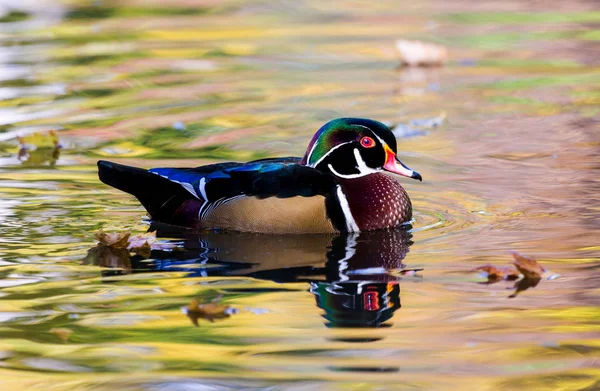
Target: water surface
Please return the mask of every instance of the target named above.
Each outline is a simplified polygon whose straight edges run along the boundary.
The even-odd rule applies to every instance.
[[[6,389],[130,390],[267,388],[286,389],[539,389],[590,390],[600,388],[599,156],[600,12],[593,1],[568,2],[549,10],[534,2],[381,2],[367,6],[358,2],[171,1],[71,2],[58,5],[40,0],[8,6],[0,22],[0,378]],[[313,132],[330,119],[343,116],[362,116],[412,126],[398,141],[401,159],[424,176],[424,182],[402,181],[413,201],[415,214],[412,230],[360,235],[283,237],[218,233],[181,238],[178,232],[161,232],[165,240],[184,245],[186,251],[153,251],[150,257],[90,256],[97,230],[143,233],[150,227],[136,199],[99,183],[94,162],[101,158],[144,167],[201,165],[209,162],[302,154]],[[559,278],[544,281],[512,298],[514,282],[485,283],[485,278],[467,271],[484,264],[506,265],[512,261],[509,249],[532,256]],[[399,38],[428,40],[448,46],[451,57],[446,68],[401,69],[393,41]],[[63,148],[42,147],[19,154],[17,137],[42,133],[54,128]],[[193,303],[231,309],[219,318],[189,316],[185,309]],[[434,128],[410,121],[438,117],[443,111],[446,121]]]

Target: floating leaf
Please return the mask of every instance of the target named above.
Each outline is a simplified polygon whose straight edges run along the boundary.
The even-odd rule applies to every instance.
[[[96,247],[91,248],[83,261],[86,264],[91,264],[116,269],[121,269],[127,272],[131,272],[131,253],[138,255],[144,258],[150,258],[152,250],[172,250],[178,248],[180,243],[164,241],[157,241],[155,232],[134,235],[132,236],[130,231],[109,233],[105,232],[101,229],[93,235],[99,242]]]
[[[128,246],[127,248],[132,252],[141,256],[145,258],[149,258],[152,250],[152,246],[156,244],[156,232],[148,232],[150,233],[140,234],[129,237]]]
[[[124,232],[106,233],[101,229],[95,233],[95,237],[99,244],[110,247],[123,249],[128,248],[129,244],[130,232]]]
[[[440,45],[418,41],[402,40],[396,40],[396,47],[399,52],[404,65],[411,66],[440,66],[445,64],[448,59],[447,49]]]
[[[151,255],[151,246],[146,240],[142,245],[135,247],[130,247],[130,251],[145,258],[149,258]]]
[[[98,244],[116,249],[127,249],[134,253],[148,257],[150,256],[150,250],[171,250],[178,247],[178,243],[157,241],[155,232],[150,232],[131,236],[131,231],[125,232],[106,233],[101,228],[95,235],[96,240],[100,243]]]
[[[486,276],[488,279],[487,283],[492,283],[497,282],[503,280],[514,280],[519,278],[519,274],[515,268],[509,267],[498,268],[498,267],[491,265],[482,265],[470,271],[475,272],[479,272],[486,273]]]
[[[140,247],[145,243],[154,243],[156,240],[156,232],[152,231],[154,232],[149,232],[132,236],[130,236],[128,240],[129,246],[127,246],[131,249],[132,248]]]
[[[528,257],[522,255],[517,252],[513,251],[512,254],[515,260],[513,263],[518,270],[526,278],[536,279],[540,279],[541,277],[546,271],[535,259]]]
[[[505,280],[517,280],[521,275],[524,277],[514,283],[515,292],[508,297],[513,299],[521,292],[530,288],[536,287],[544,275],[544,279],[549,280],[556,279],[559,275],[551,273],[544,268],[533,258],[525,256],[513,251],[511,253],[515,260],[510,266],[500,268],[492,265],[482,265],[470,271],[475,272],[481,272],[486,273],[488,279],[484,284],[490,284]]]

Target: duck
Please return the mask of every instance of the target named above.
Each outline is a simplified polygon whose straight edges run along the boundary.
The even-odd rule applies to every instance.
[[[211,164],[193,168],[166,167],[146,169],[100,160],[97,165],[99,178],[103,183],[135,196],[146,210],[153,221],[200,230],[209,230],[280,234],[306,234],[374,231],[402,226],[412,221],[412,204],[407,192],[394,176],[406,177],[422,181],[421,175],[408,167],[397,157],[397,141],[390,129],[379,121],[362,118],[339,118],[327,122],[314,134],[303,157],[283,157],[254,160],[246,163],[230,162]]]

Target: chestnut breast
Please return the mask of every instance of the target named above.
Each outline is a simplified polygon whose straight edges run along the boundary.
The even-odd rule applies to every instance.
[[[357,225],[361,231],[381,229],[395,227],[411,220],[412,216],[412,205],[407,193],[397,180],[387,175],[380,173],[376,173],[357,178],[340,180],[340,184],[349,206],[350,210]]]

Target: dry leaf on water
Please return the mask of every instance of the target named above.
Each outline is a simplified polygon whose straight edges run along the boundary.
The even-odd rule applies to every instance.
[[[514,251],[510,252],[514,256],[514,261],[511,266],[501,268],[491,265],[480,266],[470,271],[481,272],[487,273],[488,280],[484,284],[491,284],[503,280],[517,280],[521,275],[524,277],[515,282],[514,288],[516,290],[508,298],[513,298],[523,291],[537,286],[541,280],[543,275],[548,272],[535,259],[525,256]],[[545,279],[553,279],[557,277],[557,274],[551,274]]]
[[[135,247],[129,246],[130,251],[144,258],[149,258],[151,255],[151,251],[152,249],[150,244],[146,241],[145,241],[140,245]]]
[[[471,272],[480,272],[487,273],[488,283],[491,283],[506,279],[507,280],[514,280],[519,278],[519,273],[515,269],[511,267],[507,267],[499,268],[492,265],[483,265],[471,270]]]
[[[448,59],[448,53],[446,48],[440,45],[418,41],[414,41],[401,39],[396,41],[396,47],[399,52],[404,65],[411,66],[440,66],[445,64]]]
[[[114,248],[123,249],[128,248],[129,242],[130,232],[121,232],[107,233],[100,229],[95,235],[96,240],[102,245]]]
[[[89,264],[116,269],[121,269],[127,272],[131,272],[131,262],[130,253],[136,254],[144,258],[150,258],[152,250],[170,250],[178,248],[178,243],[157,241],[155,232],[133,235],[129,231],[109,233],[105,232],[102,229],[94,234],[98,244],[89,250],[86,257],[82,262]]]
[[[534,258],[528,257],[522,255],[515,251],[511,252],[515,260],[513,263],[519,271],[525,278],[536,279],[540,279],[541,277],[546,271]]]
[[[195,326],[199,326],[198,319],[202,318],[212,322],[216,319],[224,319],[229,317],[233,314],[237,313],[237,310],[229,306],[220,304],[217,302],[219,298],[214,301],[209,303],[201,303],[198,299],[193,299],[190,304],[182,309],[183,311],[190,319]]]
[[[127,249],[134,253],[138,254],[145,257],[150,257],[150,250],[170,250],[178,247],[175,243],[162,242],[158,242],[156,238],[156,232],[151,232],[132,236],[130,231],[126,232],[106,233],[102,229],[95,233],[95,238],[98,240],[99,244],[117,249]]]
[[[155,247],[155,249],[163,249],[161,245],[156,242],[156,232],[148,232],[150,233],[140,234],[136,235],[129,238],[129,242],[128,249],[132,252],[145,258],[149,258],[151,254],[151,250]]]

